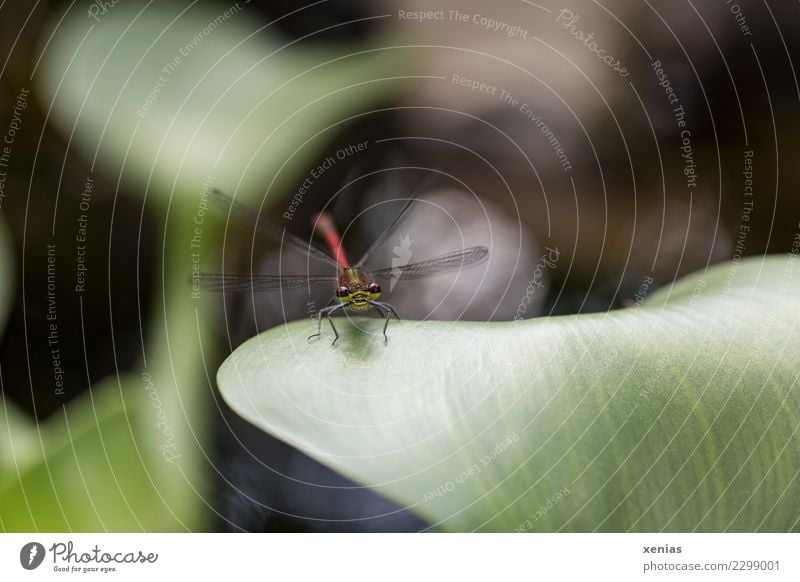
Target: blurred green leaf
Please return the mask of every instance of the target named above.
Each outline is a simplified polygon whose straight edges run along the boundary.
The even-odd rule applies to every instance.
[[[241,198],[281,189],[318,155],[344,120],[361,112],[406,81],[390,78],[396,54],[385,50],[314,48],[278,37],[275,26],[263,26],[230,7],[202,4],[184,5],[162,1],[135,8],[121,2],[94,20],[83,10],[73,10],[53,24],[53,34],[43,35],[42,56],[36,76],[43,102],[62,131],[107,175],[118,176],[149,194],[168,223],[163,242],[162,280],[155,290],[157,303],[146,344],[147,371],[151,374],[181,458],[173,467],[157,454],[163,436],[154,427],[149,401],[133,406],[112,403],[94,430],[89,419],[86,431],[75,443],[81,463],[70,458],[70,448],[44,449],[16,482],[16,475],[5,482],[0,509],[27,507],[34,517],[4,517],[6,529],[106,529],[115,530],[201,528],[197,515],[209,481],[204,454],[207,387],[203,358],[214,352],[212,341],[200,342],[207,325],[206,310],[199,309],[186,282],[195,259],[188,241],[194,237],[203,183],[211,181]],[[203,248],[214,248],[223,221],[208,220],[203,225]],[[87,415],[92,403],[84,398],[67,406],[73,415]],[[96,456],[105,434],[116,449],[114,457]],[[48,429],[67,446],[75,434],[65,434],[65,427]],[[21,502],[41,495],[42,514]],[[119,490],[115,477],[118,469],[130,483]],[[133,380],[130,390],[142,392],[142,380]],[[20,438],[32,432],[14,428]],[[90,486],[82,490],[81,476]]]
[[[139,377],[108,378],[79,398],[68,403],[62,411],[39,425],[30,422],[26,431],[18,424],[10,434],[9,444],[19,461],[0,482],[0,529],[7,531],[148,531],[181,530],[188,527],[162,498],[159,489],[151,478],[153,467],[160,463],[167,463],[160,451],[151,445],[150,436],[137,428],[137,424],[156,425],[154,414]],[[27,450],[19,449],[22,440]],[[30,446],[32,441],[36,443],[35,450]]]
[[[227,402],[248,421],[295,446],[338,471],[398,501],[444,530],[601,531],[784,531],[800,529],[800,433],[800,396],[797,383],[800,372],[800,299],[796,254],[718,266],[683,280],[634,309],[505,323],[391,322],[388,345],[383,345],[380,320],[337,320],[343,338],[332,348],[329,329],[321,341],[306,343],[313,324],[303,320],[265,332],[239,347],[218,371],[218,383]]]
[[[38,459],[38,443],[33,423],[28,415],[20,409],[3,394],[0,398],[0,491],[6,482],[15,479],[17,469],[22,470]]]
[[[141,187],[149,186],[161,195],[173,192],[196,199],[207,176],[228,189],[238,188],[246,196],[264,193],[274,181],[292,180],[325,146],[329,131],[345,118],[363,111],[399,85],[392,78],[397,53],[389,50],[306,48],[309,43],[294,43],[277,35],[276,26],[267,26],[235,10],[225,11],[225,6],[158,2],[140,10],[121,2],[96,22],[80,10],[72,11],[54,30],[38,74],[47,105],[52,101],[56,121],[94,160],[97,156],[113,176],[119,170]]]

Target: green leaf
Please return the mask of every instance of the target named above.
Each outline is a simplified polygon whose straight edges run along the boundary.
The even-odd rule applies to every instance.
[[[204,248],[216,249],[221,238],[224,212],[215,221],[201,196],[202,185],[212,183],[241,198],[263,196],[264,191],[291,192],[285,185],[312,167],[332,136],[349,117],[357,116],[406,81],[394,66],[400,53],[367,47],[317,48],[279,37],[275,26],[264,26],[233,7],[158,2],[142,7],[121,3],[92,20],[84,10],[72,10],[53,23],[53,35],[45,34],[36,78],[42,101],[63,133],[106,175],[117,176],[149,197],[169,226],[164,235],[163,281],[153,287],[157,300],[145,347],[148,371],[158,389],[160,408],[167,417],[181,459],[173,465],[163,461],[157,450],[164,438],[155,428],[149,401],[109,411],[110,425],[102,420],[74,443],[80,460],[70,459],[68,447],[54,452],[33,440],[34,455],[25,462],[14,456],[37,430],[14,421],[14,450],[7,451],[16,464],[1,483],[0,511],[7,529],[104,529],[113,530],[203,528],[197,515],[211,480],[205,449],[208,395],[203,356],[213,358],[213,342],[200,340],[208,326],[207,311],[190,299],[191,287],[186,283],[197,252],[188,243],[197,233],[200,218]],[[132,510],[127,508],[113,475],[130,470]],[[106,433],[118,452],[110,461],[96,455]],[[89,414],[92,403],[84,399],[69,404],[70,414]],[[65,426],[53,428],[54,440],[68,445],[72,437]],[[133,379],[130,391],[142,393],[142,380]],[[22,501],[41,495],[43,500],[28,507]],[[81,491],[81,477],[89,482],[91,495]]]
[[[797,383],[800,372],[800,299],[797,255],[758,258],[715,267],[660,291],[638,308],[591,314],[501,323],[391,321],[388,345],[383,344],[379,319],[337,320],[342,337],[333,348],[329,329],[321,341],[306,343],[313,323],[301,321],[267,331],[240,346],[219,369],[218,382],[226,401],[245,419],[297,447],[336,470],[403,504],[443,530],[540,531],[795,531],[800,530],[800,396]]]
[[[6,416],[0,417],[1,430],[8,435],[7,444],[15,463],[7,468],[0,484],[0,531],[157,531],[186,529],[186,525],[163,498],[157,483],[152,478],[155,463],[168,463],[148,434],[139,428],[143,425],[155,426],[158,421],[141,379],[133,376],[105,380],[78,399],[68,403],[60,413],[37,425],[29,420],[24,427],[20,421],[5,431]]]
[[[176,193],[196,201],[206,179],[233,193],[242,190],[245,197],[264,193],[274,181],[281,186],[307,172],[309,162],[321,153],[340,122],[363,111],[404,82],[396,68],[399,52],[365,47],[333,48],[308,48],[308,41],[293,42],[277,35],[276,25],[266,25],[236,9],[208,5],[159,2],[142,9],[121,3],[95,21],[80,10],[73,10],[54,30],[38,75],[45,105],[52,105],[55,120],[92,160],[99,159],[110,176],[122,172],[140,188],[152,187],[160,197]]]

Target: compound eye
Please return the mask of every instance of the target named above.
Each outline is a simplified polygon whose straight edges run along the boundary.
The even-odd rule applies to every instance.
[[[372,283],[367,287],[367,291],[372,294],[377,294],[381,293],[381,288],[379,284],[377,283]]]
[[[343,298],[348,296],[351,294],[349,288],[345,286],[342,286],[337,289],[336,294],[337,298]]]

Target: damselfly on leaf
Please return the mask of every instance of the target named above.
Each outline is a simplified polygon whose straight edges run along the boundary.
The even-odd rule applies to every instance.
[[[319,283],[327,283],[335,288],[335,294],[328,306],[317,312],[317,332],[309,336],[308,340],[321,336],[321,318],[327,317],[335,336],[333,344],[340,338],[331,316],[346,309],[358,313],[375,308],[385,319],[383,333],[385,340],[390,316],[400,317],[390,304],[378,300],[382,294],[381,282],[415,280],[476,265],[488,258],[489,249],[483,246],[476,246],[400,267],[392,266],[366,271],[362,266],[372,252],[387,240],[406,216],[413,203],[430,182],[431,175],[410,195],[395,219],[373,242],[361,258],[353,265],[348,260],[338,231],[331,215],[326,212],[315,215],[315,233],[325,241],[330,253],[263,219],[254,211],[215,189],[212,193],[212,199],[229,210],[230,214],[250,222],[261,232],[306,254],[322,260],[336,268],[336,274],[276,275],[230,274],[200,274],[198,282],[202,289],[218,292],[260,292],[296,289]]]

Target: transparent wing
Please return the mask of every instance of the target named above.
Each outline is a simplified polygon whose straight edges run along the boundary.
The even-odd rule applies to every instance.
[[[214,187],[211,198],[217,205],[229,211],[231,215],[244,220],[252,224],[261,232],[269,236],[277,242],[281,242],[293,247],[304,254],[313,256],[324,261],[333,266],[338,266],[335,259],[309,241],[305,241],[299,237],[273,224],[261,217],[254,211],[247,206],[233,199]]]
[[[405,203],[392,223],[374,240],[356,264],[356,268],[362,266],[372,252],[382,244],[397,228],[408,213],[412,205],[421,194],[429,190],[434,181],[440,176],[436,172],[430,171],[417,186],[408,197]]]
[[[252,292],[285,290],[301,288],[313,284],[325,282],[335,284],[337,280],[336,276],[320,275],[259,275],[216,273],[202,273],[195,281],[202,289],[215,292],[247,293]]]
[[[432,259],[415,263],[405,266],[389,267],[369,272],[374,279],[381,279],[388,280],[394,278],[401,281],[420,279],[430,276],[477,265],[488,257],[489,249],[483,246],[476,246],[460,251],[451,253]]]

